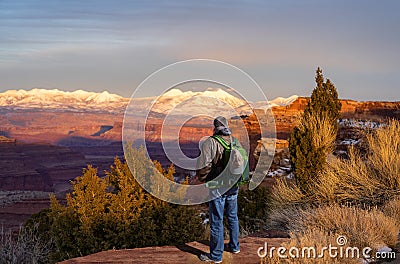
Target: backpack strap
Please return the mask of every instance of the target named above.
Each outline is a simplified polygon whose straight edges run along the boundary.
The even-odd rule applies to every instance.
[[[231,150],[231,145],[226,142],[223,138],[217,135],[212,135],[214,136],[210,136],[219,142],[224,148],[224,149]]]

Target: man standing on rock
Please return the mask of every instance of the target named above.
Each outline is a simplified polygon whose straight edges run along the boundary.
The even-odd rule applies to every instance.
[[[224,183],[215,180],[224,170],[226,166],[226,158],[224,158],[224,152],[227,148],[234,141],[238,143],[231,135],[231,131],[225,118],[220,116],[214,120],[214,135],[205,140],[201,147],[201,153],[198,159],[198,166],[197,177],[202,182],[206,182],[206,186],[210,189],[210,194],[213,198],[209,203],[210,237],[210,254],[200,254],[200,260],[208,262],[221,263],[224,249],[224,228],[223,224],[224,210],[226,210],[230,240],[227,246],[226,250],[236,254],[240,252],[240,247],[238,239],[239,234],[238,207],[237,201],[238,193],[238,185],[234,183],[228,191],[221,195],[218,188]]]

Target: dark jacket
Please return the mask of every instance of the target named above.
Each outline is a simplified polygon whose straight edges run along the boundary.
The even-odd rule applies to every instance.
[[[223,158],[224,147],[215,139],[210,137],[204,141],[201,147],[201,153],[197,161],[197,167],[200,168],[197,172],[197,176],[200,182],[207,182],[217,177],[224,169]],[[220,135],[229,145],[231,142],[231,136]]]

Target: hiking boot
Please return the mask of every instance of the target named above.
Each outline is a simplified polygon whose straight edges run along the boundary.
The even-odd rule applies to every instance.
[[[240,249],[236,250],[232,250],[228,245],[225,245],[225,251],[235,254],[236,254],[240,253]]]
[[[215,260],[211,259],[210,254],[201,254],[199,257],[201,261],[203,261],[213,263],[222,263],[222,260]]]

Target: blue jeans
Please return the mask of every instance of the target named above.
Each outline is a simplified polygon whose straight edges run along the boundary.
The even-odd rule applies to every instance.
[[[228,245],[230,249],[234,251],[238,251],[240,247],[238,239],[239,234],[238,207],[237,201],[238,193],[238,188],[231,188],[228,192],[221,196],[216,197],[216,198],[209,202],[210,233],[210,255],[212,259],[217,261],[222,260],[222,256],[224,249],[224,228],[223,223],[224,209],[226,209],[226,213],[228,222],[229,235],[230,239]]]

